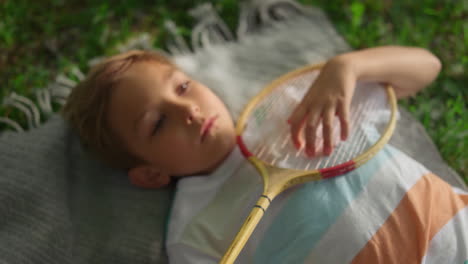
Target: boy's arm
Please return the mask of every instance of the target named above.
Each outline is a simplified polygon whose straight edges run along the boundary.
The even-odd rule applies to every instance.
[[[438,58],[428,51],[422,48],[412,47],[390,46],[385,46],[347,53],[336,57],[337,60],[345,60],[345,63],[350,65],[354,73],[358,80],[383,82],[392,84],[398,98],[410,96],[422,89],[432,82],[437,76],[441,68],[441,63]]]
[[[305,153],[310,156],[315,156],[315,141],[317,127],[322,124],[324,143],[324,152],[327,156],[332,153],[333,145],[331,134],[333,121],[336,115],[340,119],[341,139],[345,140],[349,133],[349,109],[357,80],[389,83],[394,87],[396,95],[400,98],[412,95],[426,86],[434,80],[440,71],[441,64],[437,57],[425,49],[412,47],[385,46],[346,53],[330,59],[323,67],[318,77],[300,103],[294,110],[289,119],[293,143],[299,149],[304,143],[301,139],[301,132],[304,131],[305,147]]]

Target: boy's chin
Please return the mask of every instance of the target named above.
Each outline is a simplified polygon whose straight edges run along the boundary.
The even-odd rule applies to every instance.
[[[176,178],[180,178],[192,176],[200,176],[209,174],[216,170],[228,157],[234,149],[236,145],[235,137],[230,137],[229,139],[223,140],[217,142],[217,147],[208,151],[207,156],[210,155],[209,160],[199,162],[198,165],[203,164],[205,165],[200,168],[194,169],[190,172],[178,174],[172,177]],[[202,155],[204,154],[199,154]]]
[[[234,149],[236,145],[234,144],[228,147],[230,148],[225,148],[226,152],[222,154],[225,154],[220,156],[215,161],[204,169],[199,172],[194,174],[195,175],[206,175],[210,174],[216,170],[228,157],[230,154]]]

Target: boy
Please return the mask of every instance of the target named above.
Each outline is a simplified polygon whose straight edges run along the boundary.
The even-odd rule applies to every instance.
[[[208,175],[204,177],[192,177],[180,179],[172,211],[167,245],[171,263],[202,263],[218,261],[228,246],[250,208],[252,193],[257,192],[251,186],[259,185],[259,178],[255,170],[241,157],[235,145],[234,122],[222,101],[204,85],[186,75],[168,60],[156,54],[142,51],[133,51],[110,58],[94,68],[85,80],[73,90],[63,111],[65,117],[77,130],[84,144],[102,159],[110,164],[127,170],[130,181],[135,185],[147,188],[158,188],[167,185],[172,179],[196,175]],[[304,145],[308,155],[313,156],[315,152],[314,140],[318,123],[323,122],[324,154],[331,154],[333,143],[330,138],[330,126],[336,114],[340,121],[342,141],[348,137],[348,111],[356,80],[391,83],[399,98],[411,95],[423,88],[435,79],[441,67],[439,60],[427,50],[405,47],[380,47],[338,55],[327,62],[317,80],[290,117],[292,140],[298,148]],[[301,263],[308,258],[293,251],[282,257],[280,252],[290,252],[284,244],[281,251],[271,249],[279,247],[253,238],[239,258],[240,263],[257,261],[261,263],[298,263],[290,256],[301,257]],[[350,260],[371,262],[400,260],[398,254],[379,255],[375,253],[389,251],[385,243],[378,242],[380,247],[337,254],[341,264]],[[355,177],[345,177],[319,185],[305,184],[306,193],[333,192],[330,185],[335,182],[340,188],[351,185],[356,178],[362,182],[365,177],[365,168]],[[275,216],[281,215],[281,196],[276,204],[278,209],[272,208],[266,213],[264,222],[274,227]],[[364,246],[369,238],[368,230],[363,230],[364,236],[359,233],[345,239],[354,239]],[[412,259],[420,261],[428,246],[429,240],[421,241],[424,246]],[[373,206],[377,208],[384,207],[390,212],[394,209],[381,206],[391,198],[384,196]],[[426,171],[418,165],[410,165],[420,179]],[[389,178],[397,185],[406,179],[397,175]],[[260,230],[254,236],[269,235],[268,230]],[[294,195],[290,193],[283,196],[283,202]],[[230,214],[221,214],[223,208],[228,208]],[[327,215],[327,211],[314,211],[319,215]],[[452,216],[464,206],[458,205],[456,212],[449,212]],[[424,227],[419,235],[427,237]],[[322,250],[324,258],[331,255]],[[278,240],[289,244],[290,239]],[[305,230],[309,227],[301,226],[298,230]],[[256,252],[267,253],[260,257]],[[435,182],[431,176],[427,181]],[[249,182],[239,186],[238,182]]]
[[[114,166],[128,170],[128,175],[133,184],[143,187],[162,187],[169,183],[171,178],[208,173],[217,167],[235,146],[234,122],[221,100],[205,86],[186,75],[168,60],[160,55],[143,51],[130,51],[110,58],[94,68],[85,80],[73,90],[63,110],[64,115],[78,131],[84,144],[90,147],[100,158]],[[336,113],[340,119],[342,140],[348,136],[348,111],[355,83],[358,79],[392,83],[398,98],[412,95],[434,80],[441,67],[439,60],[426,50],[416,48],[396,47],[381,47],[340,55],[330,60],[324,67],[321,74],[301,103],[296,109],[290,119],[292,138],[298,147],[302,144],[299,135],[305,124],[306,151],[311,155],[315,154],[313,143],[318,122],[323,122],[325,153],[331,153],[330,126]]]

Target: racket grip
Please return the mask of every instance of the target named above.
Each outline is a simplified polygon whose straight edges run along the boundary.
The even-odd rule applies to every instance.
[[[244,222],[240,230],[237,234],[230,246],[223,257],[219,263],[222,264],[232,264],[237,258],[243,248],[249,239],[251,235],[255,229],[257,225],[265,213],[269,205],[271,200],[266,196],[262,196],[252,210],[249,215]]]

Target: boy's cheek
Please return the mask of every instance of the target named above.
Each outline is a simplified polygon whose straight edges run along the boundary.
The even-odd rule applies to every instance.
[[[173,138],[170,140],[168,140],[161,143],[160,147],[157,147],[164,153],[160,153],[165,156],[170,156],[177,159],[185,156],[190,154],[193,150],[193,147],[187,145],[183,140],[178,140],[177,138]]]

